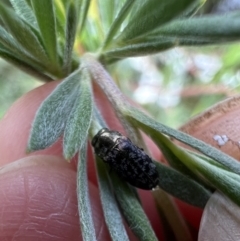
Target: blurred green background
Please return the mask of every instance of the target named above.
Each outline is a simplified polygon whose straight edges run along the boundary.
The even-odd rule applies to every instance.
[[[238,93],[240,89],[240,59],[239,55],[240,49],[240,44],[228,44],[230,45],[195,48],[176,48],[153,56],[134,58],[130,58],[110,66],[108,69],[122,91],[128,96],[140,104],[157,120],[163,123],[176,128],[187,121],[194,115],[201,112],[218,101],[234,95]],[[0,118],[2,118],[6,112],[14,102],[25,93],[43,83],[24,73],[0,59]]]
[[[225,46],[190,48],[176,48],[154,56],[149,57],[129,59],[122,62],[117,65],[117,70],[122,79],[118,79],[118,84],[128,96],[141,104],[160,122],[176,128],[187,121],[193,116],[203,111],[212,105],[226,98],[237,94],[240,89],[240,58],[239,54],[240,50],[240,44],[230,44]]]

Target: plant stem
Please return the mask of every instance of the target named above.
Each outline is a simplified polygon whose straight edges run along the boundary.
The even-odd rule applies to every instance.
[[[103,67],[92,55],[88,54],[87,54],[82,58],[84,59],[84,63],[86,66],[90,71],[93,77],[93,78],[101,88],[107,96],[107,97],[112,104],[115,110],[124,107],[124,104],[128,104],[128,100],[127,99],[122,93],[106,70]]]

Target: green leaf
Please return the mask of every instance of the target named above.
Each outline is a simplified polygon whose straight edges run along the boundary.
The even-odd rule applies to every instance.
[[[154,133],[157,132],[160,134],[165,134],[178,140],[190,146],[204,154],[209,157],[217,161],[228,168],[230,170],[240,175],[240,163],[233,158],[213,147],[195,138],[190,136],[187,134],[177,130],[175,130],[160,123],[152,119],[137,109],[131,106],[122,109],[126,118],[133,122],[149,135],[154,137]]]
[[[58,42],[60,42],[64,41],[65,37],[65,32],[64,28],[66,23],[66,9],[62,1],[60,0],[54,0],[55,13],[56,19],[56,23]],[[59,43],[59,52],[61,53],[64,51],[61,51],[61,46]]]
[[[72,52],[74,44],[77,27],[77,14],[75,5],[71,2],[70,2],[67,9],[67,17],[65,29],[65,47],[63,61],[63,67],[65,74],[69,74],[71,71],[72,56]]]
[[[170,149],[170,148],[165,145],[164,144],[161,140],[161,135],[159,138],[158,133],[153,133],[155,134],[151,136],[152,139],[159,148],[167,161],[170,165],[172,167],[180,172],[185,175],[195,180],[197,179],[197,176],[186,166],[180,161],[179,157],[176,156]]]
[[[116,47],[102,54],[100,58],[101,61],[108,64],[120,60],[124,58],[130,57],[147,55],[155,53],[166,50],[172,47],[177,45],[176,39],[170,38],[159,38],[158,40],[139,43],[134,43],[120,47]]]
[[[95,241],[97,240],[92,215],[88,186],[87,169],[87,143],[85,143],[82,148],[79,154],[78,164],[77,171],[77,190],[78,206],[78,210],[81,228],[82,237],[84,241]]]
[[[115,20],[116,16],[119,14],[119,11],[122,11],[122,6],[124,9],[124,5],[128,4],[128,3],[136,0],[106,0],[104,1],[98,1],[98,7],[101,20],[101,23],[103,31],[105,34],[109,32],[109,29]]]
[[[125,182],[112,173],[111,178],[111,179],[116,197],[120,206],[122,210],[122,212],[129,226],[137,237],[138,237],[140,241],[156,241],[158,240],[145,213],[140,204],[136,195],[131,189],[126,182]]]
[[[180,18],[184,18],[188,17],[189,18],[194,16],[195,15],[199,15],[203,12],[204,12],[204,6],[207,1],[208,0],[195,0],[197,1],[193,1],[193,2],[189,8],[181,14]],[[202,9],[203,11],[201,11]]]
[[[31,29],[29,25],[14,13],[11,9],[7,7],[1,2],[0,3],[0,17],[4,23],[7,29],[12,35],[23,47],[29,53],[36,58],[38,58],[40,62],[43,62],[46,66],[49,61],[45,51],[43,47],[39,41],[37,37]]]
[[[206,190],[203,186],[194,181],[188,177],[175,170],[157,162],[154,162],[156,163],[160,178],[158,186],[168,193],[190,204],[191,205],[196,206],[202,208],[206,205],[207,202],[210,197],[210,192]]]
[[[178,16],[189,7],[193,4],[194,0],[178,0],[180,1],[172,0],[165,1],[153,0],[142,0],[141,2],[137,0],[135,6],[136,10],[129,20],[128,24],[122,32],[119,38],[121,43],[138,37],[166,23],[174,18]]]
[[[90,136],[92,137],[96,135],[100,129],[105,128],[103,127],[107,127],[107,125],[102,116],[97,106],[96,105],[95,103],[93,106],[93,118],[91,123],[90,132]]]
[[[104,1],[98,2],[98,7],[100,14],[101,22],[104,33],[105,32],[109,30],[109,28],[114,20],[116,12],[115,11],[116,5],[116,1],[114,0],[106,0]],[[122,0],[119,0],[118,3],[122,3]]]
[[[116,1],[114,0],[107,0],[103,1],[98,1],[98,6],[97,4],[100,14],[102,28],[104,32],[108,31],[110,26],[113,21],[115,17],[114,12],[115,14],[115,9]],[[121,2],[121,0],[118,1]]]
[[[84,50],[86,50],[89,52],[97,52],[103,40],[103,34],[99,20],[90,17],[86,19],[86,21],[85,26],[84,24],[81,34],[78,29],[78,35],[77,33],[78,38],[78,42],[81,42],[82,45]],[[91,39],[91,41],[88,40]]]
[[[100,56],[100,60],[105,63],[109,64],[128,57],[144,56],[146,55],[155,54],[159,52],[164,51],[168,49],[173,47],[182,45],[187,46],[198,46],[209,45],[214,43],[216,42],[212,39],[204,39],[198,38],[200,39],[194,38],[179,38],[176,36],[165,36],[161,35],[163,36],[152,37],[148,37],[140,39],[135,43],[133,43],[120,47],[115,47],[110,50],[105,52]]]
[[[88,131],[90,127],[92,116],[92,112],[93,106],[92,99],[91,80],[89,74],[86,69],[83,69],[81,73],[80,78],[81,79],[80,84],[78,88],[79,93],[76,97],[75,103],[73,107],[69,117],[67,121],[66,126],[64,131],[63,146],[64,157],[67,159],[71,159],[76,153],[85,141],[88,135]]]
[[[79,35],[81,31],[82,31],[85,24],[86,19],[87,15],[91,0],[82,0],[80,7],[81,5],[81,7],[79,15],[80,15],[79,20],[78,29],[79,31],[78,30]]]
[[[33,27],[37,29],[38,29],[38,27],[36,19],[31,8],[28,4],[26,0],[10,0],[11,3],[13,7],[17,14]]]
[[[33,151],[37,150],[44,149],[54,143],[60,136],[63,132],[67,121],[70,114],[75,101],[76,96],[79,91],[79,84],[81,76],[81,69],[78,69],[60,83],[56,88],[47,98],[42,104],[38,110],[33,123],[30,139],[28,145],[28,150]]]
[[[34,77],[43,81],[46,82],[52,81],[52,78],[48,76],[34,68],[30,65],[26,63],[21,59],[17,58],[16,55],[12,55],[12,54],[8,52],[8,50],[4,48],[0,45],[0,57],[7,61],[8,62],[12,64],[23,71],[29,74],[30,75],[34,76]]]
[[[56,66],[58,65],[57,40],[56,24],[55,13],[53,4],[52,0],[43,0],[39,1],[33,0],[31,1],[34,11],[35,15],[37,19],[38,24],[41,34],[45,49],[51,62],[52,63]]]
[[[188,19],[177,20],[170,23],[164,26],[150,34],[147,38],[147,40],[153,39],[157,39],[160,37],[170,37],[175,38],[179,45],[185,45],[186,41],[190,42],[190,40],[193,42],[199,43],[200,41],[204,42],[221,43],[229,41],[234,41],[239,40],[240,36],[240,16],[236,16],[235,14],[228,14],[223,17],[219,15],[213,15],[201,17],[197,17]]]
[[[239,25],[240,27],[240,17],[236,14],[228,14],[223,18],[220,16],[207,16],[176,20],[162,26],[158,27],[154,30],[149,32],[138,38],[133,41],[126,41],[122,43],[118,43],[115,47],[104,53],[102,53],[101,60],[105,63],[111,63],[120,59],[128,57],[139,56],[157,53],[157,52],[162,51],[175,46],[193,46],[208,45],[218,43],[222,43],[239,40],[240,36]],[[110,37],[108,41],[113,40]]]
[[[66,7],[64,4],[65,0],[64,3],[62,0],[54,0],[54,5],[56,13],[56,17],[59,19],[61,24],[63,25],[65,23],[66,19],[65,17],[66,17],[65,13]]]
[[[126,100],[124,99],[127,98],[123,95],[121,91],[117,88],[116,83],[112,80],[110,75],[109,74],[103,67],[93,56],[89,54],[85,54],[82,59],[82,61],[84,64],[88,69],[91,74],[92,77],[100,86],[109,99],[115,110],[117,110],[118,104],[122,105],[122,103],[118,101]]]
[[[196,156],[201,159],[204,160],[210,164],[218,167],[225,170],[229,170],[230,169],[215,160],[212,159],[207,156],[201,154],[197,152],[194,152],[194,151],[183,148],[182,149],[187,152],[191,155]]]
[[[111,26],[111,27],[108,32],[102,47],[104,50],[110,43],[111,45],[111,41],[113,41],[115,35],[121,26],[122,23],[131,9],[135,0],[127,0],[124,5],[121,9]]]
[[[7,50],[7,51],[13,55],[14,55],[14,58],[17,58],[23,62],[23,64],[25,63],[40,72],[44,72],[44,65],[41,63],[36,59],[35,59],[16,41],[15,40],[5,29],[0,26],[0,42]]]
[[[186,156],[185,163],[187,165],[192,166],[192,169],[194,169],[198,172],[202,174],[207,180],[219,190],[227,196],[234,202],[239,206],[240,206],[240,176],[212,165],[201,159],[195,156],[196,157],[190,157]]]
[[[127,235],[119,209],[117,203],[113,194],[111,191],[111,188],[108,181],[107,175],[107,168],[103,161],[96,157],[96,161],[98,174],[98,180],[100,192],[100,196],[106,224],[107,224],[112,240],[126,241],[129,240]]]

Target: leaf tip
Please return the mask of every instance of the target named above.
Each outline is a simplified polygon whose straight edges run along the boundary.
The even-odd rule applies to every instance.
[[[63,150],[63,155],[65,160],[66,160],[69,164],[74,155],[67,150]]]
[[[29,154],[34,151],[31,147],[31,145],[29,143],[26,148],[26,152],[25,150],[26,154]]]

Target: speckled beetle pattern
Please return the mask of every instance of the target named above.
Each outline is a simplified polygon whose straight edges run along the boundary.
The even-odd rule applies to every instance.
[[[159,175],[157,171],[156,166],[150,157],[143,150],[132,143],[130,139],[124,136],[120,133],[116,131],[112,131],[106,128],[103,128],[96,134],[92,140],[92,145],[94,148],[96,155],[100,157],[104,162],[108,163],[111,169],[115,170],[117,174],[131,185],[141,189],[150,190],[154,188],[158,185]]]

